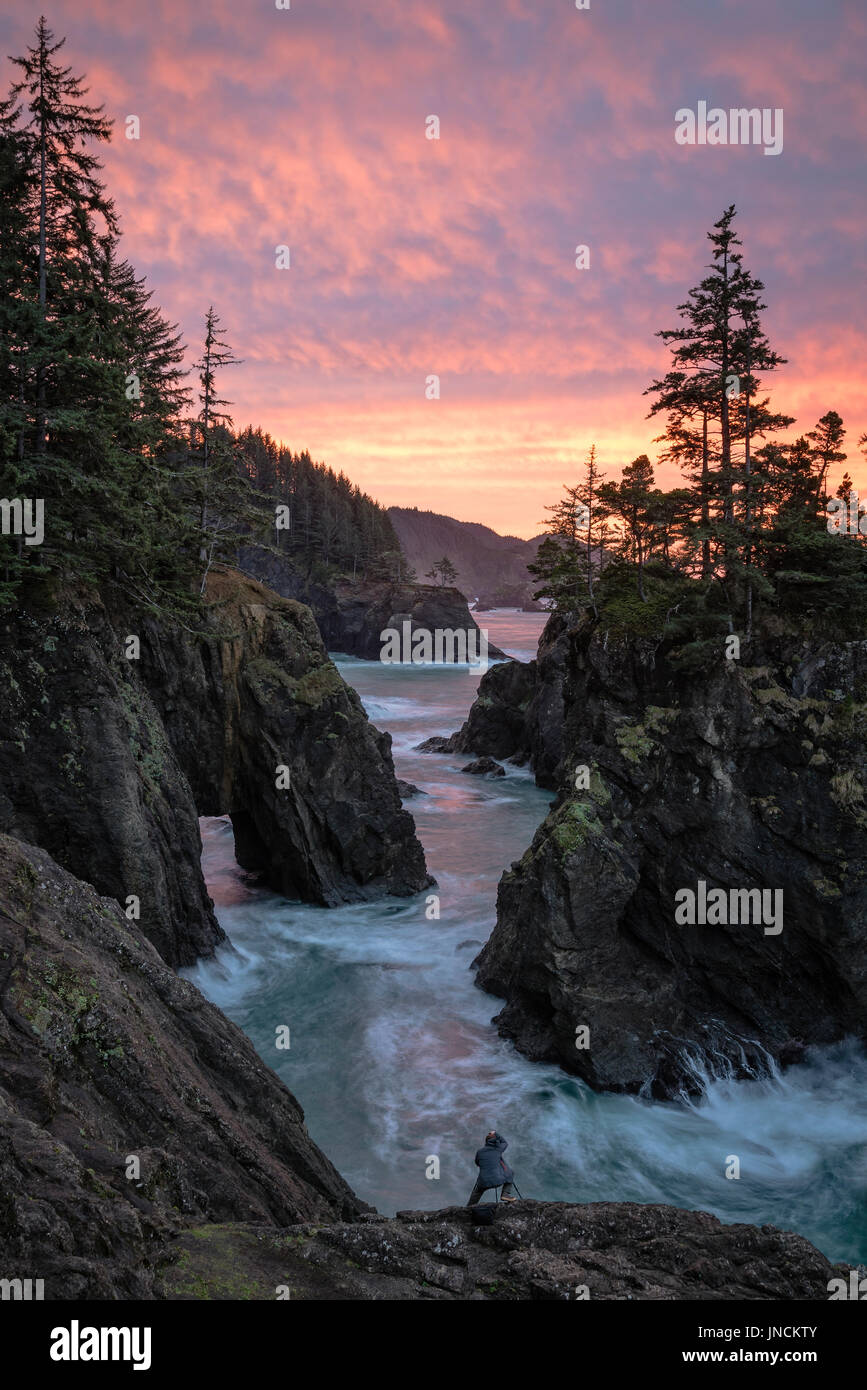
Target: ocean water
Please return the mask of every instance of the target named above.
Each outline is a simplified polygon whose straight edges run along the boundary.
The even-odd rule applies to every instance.
[[[448,734],[461,725],[480,677],[468,667],[403,667],[336,657],[343,675],[358,691],[372,722],[392,733],[396,772],[426,793],[407,802],[438,885],[419,896],[327,910],[291,902],[255,885],[234,863],[232,829],[226,817],[202,821],[205,875],[231,946],[183,973],[241,1026],[304,1106],[310,1133],[361,1197],[388,1215],[401,1208],[434,1208],[465,1201],[474,1180],[473,1154],[491,1127],[506,1135],[519,1189],[525,1196],[548,1200],[661,1202],[711,1211],[723,1220],[775,1225],[804,1234],[831,1258],[867,1262],[867,1056],[854,1042],[811,1054],[797,1067],[750,1081],[709,1080],[703,1098],[678,1104],[594,1093],[555,1066],[529,1063],[490,1024],[500,1002],[476,988],[469,965],[494,925],[497,882],[504,868],[523,854],[551,799],[524,769],[508,768],[505,779],[463,775],[464,755],[419,755],[414,746],[431,734]],[[523,660],[533,655],[545,615],[500,612],[478,616],[493,642]],[[280,1026],[289,1026],[290,1048],[278,1051],[274,1043]],[[724,1177],[730,1154],[740,1158],[740,1179]],[[427,897],[439,897],[440,920],[429,920]]]

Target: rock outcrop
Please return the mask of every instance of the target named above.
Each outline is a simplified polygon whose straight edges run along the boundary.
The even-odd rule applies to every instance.
[[[238,859],[287,896],[329,905],[385,892],[409,895],[429,883],[411,816],[401,808],[388,738],[369,723],[358,698],[330,663],[308,609],[232,572],[211,577],[203,632],[115,608],[110,613],[96,596],[68,597],[61,610],[39,617],[21,612],[6,618],[0,637],[0,830],[44,847],[64,867],[140,915],[141,927],[169,964],[186,965],[211,952],[222,937],[201,875],[198,815],[232,813]],[[138,656],[128,660],[129,636],[139,640]]]
[[[766,1227],[726,1226],[706,1213],[637,1205],[522,1202],[480,1228],[459,1208],[379,1218],[357,1198],[307,1134],[302,1109],[240,1031],[170,967],[211,950],[221,936],[200,875],[198,813],[232,812],[240,859],[286,891],[324,902],[425,887],[424,861],[393,776],[388,738],[376,732],[328,659],[308,610],[233,574],[214,577],[206,630],[195,633],[80,598],[53,614],[6,617],[0,660],[0,1266],[7,1279],[42,1279],[48,1300],[91,1298],[306,1298],[426,1300],[827,1300],[831,1279],[850,1276],[800,1237]],[[604,644],[590,629],[552,620],[537,663],[490,670],[481,693],[512,713],[506,737],[480,702],[463,731],[468,752],[530,760],[560,795],[527,854],[503,879],[496,930],[479,959],[479,979],[509,1000],[501,1025],[531,1055],[555,1058],[596,1085],[676,1094],[703,1061],[743,1073],[803,1046],[863,1030],[866,987],[863,747],[867,716],[867,643],[793,652],[769,645],[755,660],[687,678],[658,650]],[[759,927],[675,927],[673,892],[700,877],[712,886],[785,888],[785,930],[769,936]],[[575,1049],[576,1026],[588,1023],[592,1047]],[[130,896],[140,898],[140,920],[121,909]]]
[[[44,1280],[46,1299],[275,1299],[358,1299],[543,1300],[602,1299],[827,1299],[831,1278],[849,1279],[801,1237],[768,1227],[726,1226],[708,1214],[624,1203],[579,1205],[526,1202],[500,1211],[492,1227],[474,1228],[465,1209],[403,1213],[394,1220],[379,1217],[358,1200],[308,1135],[301,1108],[238,1028],[174,972],[116,901],[73,876],[40,847],[0,833],[0,1269],[4,1278]],[[182,661],[175,686],[154,682],[151,719],[181,715],[191,674]],[[245,620],[282,632],[283,610],[266,595]],[[228,693],[238,689],[233,653],[209,637],[202,650],[219,656]],[[179,731],[142,750],[170,754]],[[111,746],[120,767],[125,757],[118,732]],[[104,794],[109,798],[117,782],[104,772]],[[73,727],[84,726],[82,701],[66,706],[80,712]],[[50,656],[39,627],[36,649]],[[153,762],[152,785],[165,788]]]
[[[192,787],[200,814],[231,813],[239,862],[286,896],[329,906],[388,893],[406,896],[430,884],[412,818],[402,807],[391,755],[391,737],[370,724],[357,693],[345,683],[327,655],[309,609],[296,601],[281,599],[255,582],[233,574],[217,576],[207,592],[219,605],[213,618],[224,635],[218,644],[160,643],[157,631],[142,673]]]
[[[524,663],[511,660],[491,667],[481,678],[477,696],[461,729],[448,737],[434,735],[418,746],[418,751],[468,753],[502,759],[508,758],[519,764],[526,762],[530,756],[532,722],[529,707],[538,683],[537,662]]]
[[[461,768],[461,773],[473,775],[491,775],[497,777],[505,777],[505,769],[491,757],[482,757],[472,761]]]
[[[0,1273],[5,1277],[44,1279],[46,1298],[154,1298],[170,1241],[192,1222],[245,1221],[275,1225],[354,1218],[364,1207],[307,1134],[302,1109],[238,1028],[170,968],[115,902],[75,879],[38,848],[0,834]]]
[[[467,634],[465,647],[471,660],[477,660],[481,647],[481,632],[470,612],[464,595],[454,588],[426,585],[394,585],[387,583],[356,583],[339,580],[333,592],[333,606],[314,611],[327,647],[371,660],[379,659],[383,648],[381,633],[389,628],[402,634],[404,623],[409,622],[411,633],[457,632]],[[486,652],[490,659],[504,659],[505,655],[495,644],[488,642]],[[455,649],[449,642],[444,659],[451,659],[448,653]]]
[[[465,596],[458,589],[447,586],[341,579],[329,586],[307,578],[282,560],[278,553],[263,547],[247,546],[240,551],[239,562],[242,569],[280,595],[296,599],[311,607],[327,649],[369,660],[379,660],[383,647],[380,632],[390,628],[401,631],[403,622],[410,621],[412,631],[462,631],[468,633],[467,643],[477,643],[471,657],[479,652],[479,628],[471,614]],[[490,659],[505,659],[505,654],[495,645],[489,642],[487,652]]]
[[[471,753],[511,761],[519,765],[531,762],[539,785],[549,789],[555,789],[558,769],[564,754],[566,659],[567,648],[561,639],[562,619],[551,618],[542,633],[536,659],[527,663],[511,660],[494,665],[482,676],[476,698],[461,729],[447,738],[435,736],[421,745],[419,751]]]
[[[165,1274],[165,1296],[174,1298],[261,1299],[283,1298],[345,1300],[599,1301],[620,1300],[828,1300],[831,1279],[848,1279],[848,1266],[834,1266],[802,1237],[765,1226],[725,1225],[707,1213],[625,1203],[566,1204],[524,1201],[508,1210],[501,1206],[491,1227],[472,1227],[466,1209],[399,1213],[397,1218],[371,1217],[351,1223],[301,1224],[275,1233],[250,1226],[226,1226],[188,1231],[175,1242],[175,1263]]]
[[[690,676],[671,664],[665,647],[605,640],[584,620],[551,620],[535,667],[496,667],[482,681],[479,700],[457,740],[464,752],[533,760],[541,783],[558,788],[558,797],[528,851],[501,879],[495,931],[477,959],[479,985],[507,1001],[497,1024],[528,1056],[556,1061],[598,1089],[642,1090],[663,1098],[701,1087],[703,1073],[745,1076],[801,1056],[804,1046],[864,1035],[867,1016],[867,803],[863,751],[867,737],[867,642],[808,647],[780,638],[755,643],[750,654]],[[698,894],[700,880],[710,889],[749,890],[782,890],[782,931],[766,920],[688,926],[676,923],[676,893],[687,888]]]

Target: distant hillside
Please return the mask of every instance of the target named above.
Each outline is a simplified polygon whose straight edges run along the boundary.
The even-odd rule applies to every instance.
[[[499,534],[481,523],[459,521],[451,517],[415,508],[390,507],[388,514],[407,560],[422,582],[435,561],[446,555],[458,571],[456,585],[470,600],[479,599],[483,605],[523,606],[532,602],[533,580],[526,568],[535,558],[541,535],[529,540]]]

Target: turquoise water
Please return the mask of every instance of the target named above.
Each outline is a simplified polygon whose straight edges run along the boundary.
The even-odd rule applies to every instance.
[[[462,775],[463,755],[418,755],[413,747],[429,735],[451,733],[465,718],[480,676],[466,667],[403,667],[338,658],[344,678],[356,687],[374,724],[391,732],[397,773],[427,793],[408,802],[437,884],[441,918],[428,921],[425,895],[328,910],[293,903],[252,885],[234,862],[231,826],[224,818],[203,821],[204,869],[219,917],[233,945],[184,974],[243,1028],[304,1106],[310,1133],[361,1197],[388,1214],[409,1206],[434,1208],[465,1200],[474,1181],[473,1153],[492,1126],[505,1135],[520,1191],[542,1200],[663,1202],[711,1211],[724,1220],[772,1224],[804,1234],[833,1259],[867,1260],[867,1056],[854,1044],[826,1050],[787,1072],[751,1082],[710,1081],[701,1101],[679,1104],[596,1094],[554,1066],[530,1064],[490,1026],[499,1001],[475,988],[469,964],[494,926],[496,885],[504,868],[525,851],[550,799],[523,769],[496,780]],[[496,613],[479,615],[493,642],[523,659],[532,655],[545,615]],[[741,1178],[725,1179],[726,1160],[732,1153],[740,1157]],[[290,1026],[290,1050],[275,1049],[276,1028]],[[427,1178],[433,1156],[438,1159],[440,1178]]]

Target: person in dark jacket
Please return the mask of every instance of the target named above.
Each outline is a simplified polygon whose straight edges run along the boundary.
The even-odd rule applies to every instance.
[[[502,1156],[508,1146],[507,1141],[492,1130],[486,1137],[484,1146],[477,1151],[474,1162],[479,1169],[479,1174],[466,1206],[472,1206],[479,1202],[484,1191],[503,1185],[502,1200],[508,1202],[516,1201],[513,1191],[513,1172]]]

